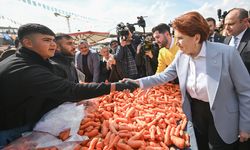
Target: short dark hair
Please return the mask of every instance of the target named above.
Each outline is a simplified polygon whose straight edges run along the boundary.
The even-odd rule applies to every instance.
[[[157,30],[160,34],[161,33],[169,32],[171,35],[170,31],[170,27],[166,24],[164,23],[162,23],[152,28],[152,33],[156,32]]]
[[[23,25],[19,27],[18,32],[18,37],[20,41],[26,36],[31,34],[38,33],[48,35],[55,36],[55,34],[52,30],[45,26],[40,24],[33,23],[30,23]]]
[[[214,18],[210,17],[206,18],[206,21],[211,21],[215,24],[213,25],[216,25],[216,22]]]
[[[68,40],[73,39],[70,35],[62,33],[57,33],[55,36],[55,41],[58,41],[64,38]]]
[[[117,43],[119,42],[116,40],[111,40],[110,45],[113,45],[111,44],[116,42]]]

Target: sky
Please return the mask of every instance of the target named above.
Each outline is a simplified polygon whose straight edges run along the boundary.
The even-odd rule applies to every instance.
[[[218,22],[217,9],[221,9],[223,12],[235,7],[240,7],[250,11],[250,0],[0,0],[0,26],[9,26],[18,28],[21,24],[32,23],[39,23],[47,26],[52,29],[56,33],[68,33],[69,31],[67,24],[67,20],[65,16],[70,16],[69,20],[71,33],[89,31],[116,33],[116,25],[121,22],[125,23],[137,23],[137,16],[143,16],[146,22],[146,31],[151,31],[152,27],[153,27],[160,23],[169,23],[180,15],[190,11],[197,11],[205,17],[214,17]],[[54,14],[55,10],[63,16],[55,16]],[[136,26],[136,31],[142,31],[141,27]]]

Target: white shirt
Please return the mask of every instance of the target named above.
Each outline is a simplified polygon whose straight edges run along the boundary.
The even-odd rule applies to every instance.
[[[174,43],[174,38],[172,38],[171,43],[169,49],[171,49],[173,47]]]
[[[238,42],[236,46],[236,50],[237,49],[242,38],[244,34],[247,29],[247,27],[245,30],[240,33],[240,34],[236,36],[238,38]],[[232,37],[229,43],[229,45],[234,47],[235,46],[234,43],[234,37]]]
[[[187,79],[186,88],[191,97],[197,99],[207,102],[208,102],[207,82],[206,65],[206,43],[204,42],[203,41],[202,46],[200,53],[194,58],[190,57],[188,73]]]
[[[214,42],[214,40],[215,32],[210,36],[211,40],[210,42]]]

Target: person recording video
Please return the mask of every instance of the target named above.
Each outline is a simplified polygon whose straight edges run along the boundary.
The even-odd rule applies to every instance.
[[[141,77],[147,76],[155,74],[156,70],[157,70],[158,62],[159,47],[158,47],[157,43],[153,42],[153,40],[152,33],[151,35],[147,35],[146,37],[142,39],[140,44],[137,47],[137,59],[136,59],[140,74],[140,78]]]
[[[113,58],[108,61],[108,63],[109,65],[116,64],[117,71],[121,79],[129,77],[130,78],[134,79],[138,78],[138,72],[136,62],[136,49],[132,43],[132,34],[127,26],[126,26],[122,23],[121,23],[117,25],[117,26],[118,41],[120,42],[120,46],[117,49],[116,53]]]

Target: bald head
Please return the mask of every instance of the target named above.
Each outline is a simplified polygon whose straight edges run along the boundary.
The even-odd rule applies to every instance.
[[[236,36],[238,35],[246,29],[248,28],[248,13],[245,9],[239,8],[235,8],[231,10],[230,10],[226,16],[225,21],[225,28],[228,35]]]

